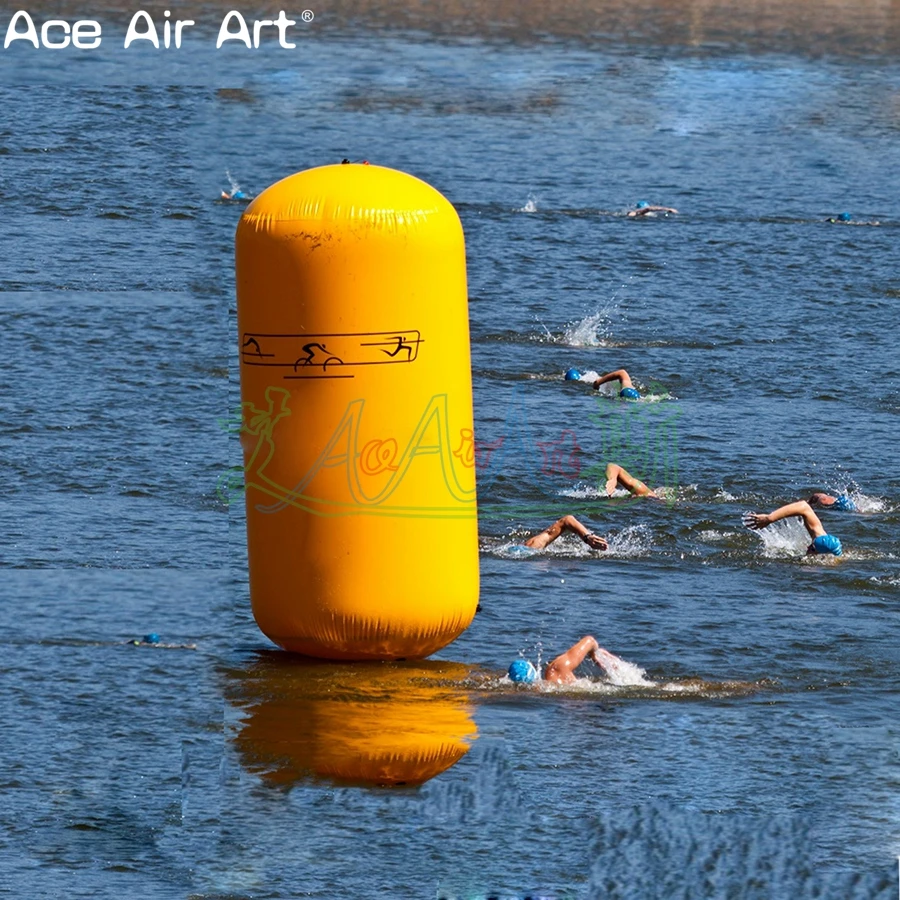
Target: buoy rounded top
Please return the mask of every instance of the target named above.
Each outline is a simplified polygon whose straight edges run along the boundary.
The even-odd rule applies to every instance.
[[[239,226],[263,229],[285,222],[346,223],[358,220],[361,225],[377,225],[389,231],[409,231],[434,219],[450,215],[458,227],[458,217],[451,203],[432,186],[409,174],[385,167],[367,164],[344,163],[313,168],[287,177],[264,190],[245,210]]]

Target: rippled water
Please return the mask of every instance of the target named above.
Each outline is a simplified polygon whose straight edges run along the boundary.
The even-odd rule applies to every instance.
[[[896,897],[900,845],[900,772],[897,725],[900,483],[897,472],[900,68],[889,55],[774,55],[732,48],[666,52],[609,41],[450,40],[352,29],[307,36],[299,62],[272,51],[215,53],[204,40],[175,58],[111,47],[92,56],[4,50],[0,135],[2,386],[3,743],[3,882],[13,896],[312,897]],[[437,186],[458,208],[467,236],[479,468],[482,607],[469,631],[430,662],[358,667],[299,661],[271,649],[249,616],[234,410],[238,403],[232,240],[241,205],[216,200],[231,176],[252,194],[290,172],[349,156],[405,169]],[[545,661],[588,632],[659,685],[580,683],[566,690],[516,691],[501,676],[516,655]],[[799,558],[806,538],[788,522],[760,535],[742,529],[740,517],[819,490],[848,489],[864,512],[822,514],[846,547],[842,561]],[[568,511],[611,541],[599,554],[569,537],[526,559],[509,548]],[[601,496],[596,465],[613,456],[665,491],[663,502]],[[625,366],[650,399],[632,405],[561,378],[570,366],[598,371]],[[634,221],[625,215],[639,198],[679,208],[679,216]],[[125,645],[151,630],[187,650]],[[841,210],[878,227],[826,223]]]

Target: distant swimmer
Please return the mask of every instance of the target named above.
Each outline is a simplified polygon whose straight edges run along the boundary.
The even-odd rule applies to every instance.
[[[553,659],[545,668],[543,680],[552,684],[570,684],[576,681],[575,669],[588,657],[597,665],[605,670],[610,667],[613,661],[619,661],[615,656],[599,646],[595,638],[589,635],[584,637],[562,654]],[[510,680],[515,683],[533,684],[539,677],[538,671],[532,663],[524,659],[516,659],[510,665],[507,673]]]
[[[619,381],[621,385],[619,392],[619,397],[628,400],[640,400],[640,393],[634,386],[631,378],[625,369],[619,369],[604,374],[597,378],[593,383],[593,389],[598,390],[603,384],[614,381]]]
[[[227,169],[226,176],[229,182],[230,187],[230,191],[221,191],[220,195],[220,199],[228,201],[248,201],[254,199],[251,195],[242,190],[240,186]]]
[[[657,205],[653,205],[643,200],[637,202],[634,209],[627,212],[627,217],[632,217],[655,216],[658,212],[664,215],[673,214],[678,214],[678,210],[674,208]]]
[[[125,644],[136,646],[149,646],[158,649],[197,649],[196,644],[181,644],[163,643],[157,633],[153,632],[146,635],[139,639],[126,640]]]
[[[857,505],[847,493],[842,493],[835,496],[822,492],[816,492],[811,495],[807,502],[812,506],[818,506],[824,509],[833,509],[842,511],[853,512],[859,511]]]
[[[604,551],[608,549],[607,541],[603,538],[596,535],[587,528],[572,515],[565,515],[544,530],[530,538],[523,544],[527,548],[537,550],[544,549],[566,532],[571,532],[575,534],[592,549]]]
[[[605,489],[608,496],[612,496],[617,487],[621,487],[638,497],[648,497],[652,499],[661,499],[658,494],[641,481],[630,474],[623,467],[613,463],[608,463],[606,467],[606,478]]]
[[[882,223],[878,221],[856,221],[849,212],[843,212],[838,215],[827,218],[825,222],[832,224],[860,225],[873,226],[878,226]]]
[[[807,549],[807,555],[832,554],[837,557],[842,555],[842,546],[840,541],[837,537],[827,534],[820,520],[807,501],[798,501],[779,508],[768,514],[750,513],[746,514],[742,523],[747,527],[754,530],[762,529],[773,523],[782,519],[797,516],[801,517],[812,540]]]

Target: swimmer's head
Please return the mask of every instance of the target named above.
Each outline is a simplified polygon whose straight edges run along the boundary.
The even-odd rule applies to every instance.
[[[564,377],[566,381],[573,381],[580,380],[581,376],[580,371],[574,368],[569,368],[566,372]]]
[[[143,637],[142,642],[148,644],[155,644],[159,643],[160,639],[159,634],[155,633],[148,633]]]
[[[848,222],[852,220],[852,215],[848,212],[842,212],[837,217],[838,221],[843,222]]]
[[[816,492],[810,496],[807,502],[812,506],[817,506],[828,507],[833,505],[835,501],[835,498],[823,492]]]
[[[638,209],[642,209],[646,208],[650,205],[648,201],[642,200],[641,200],[636,203],[636,208]]]
[[[508,671],[508,678],[514,683],[533,684],[537,679],[537,671],[532,663],[527,660],[519,658],[513,661],[510,665]]]
[[[825,534],[815,538],[808,548],[807,555],[832,554],[837,557],[842,555],[842,546],[840,541],[836,536]]]

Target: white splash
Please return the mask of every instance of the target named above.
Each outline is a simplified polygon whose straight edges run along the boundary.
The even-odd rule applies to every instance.
[[[574,347],[595,347],[602,346],[605,338],[611,337],[611,315],[617,308],[617,304],[611,304],[585,317],[577,322],[569,323],[564,330],[561,343]]]
[[[805,527],[797,517],[783,519],[755,532],[763,544],[763,555],[772,558],[782,558],[790,556],[800,556],[804,555],[811,542],[811,538]]]
[[[538,198],[533,195],[529,195],[525,205],[517,210],[518,212],[533,213],[538,211]]]
[[[226,177],[230,185],[231,189],[230,193],[233,195],[238,192],[242,190],[240,184],[234,179],[229,170],[226,170]]]
[[[582,483],[577,483],[572,487],[558,491],[559,496],[563,496],[578,499],[597,499],[606,497],[606,491],[596,486]]]
[[[607,536],[608,548],[605,554],[617,557],[641,557],[649,555],[653,548],[652,531],[646,524],[640,524],[627,527],[617,534]]]
[[[600,661],[605,672],[609,683],[618,686],[655,686],[655,682],[647,679],[645,670],[635,664],[620,658],[602,648],[598,653]]]
[[[737,532],[728,531],[722,532],[714,530],[704,530],[699,533],[699,538],[704,541],[713,542],[721,541],[733,538],[737,536]]]
[[[866,495],[855,488],[848,490],[848,495],[860,513],[874,513],[887,511],[888,505],[883,498]]]

